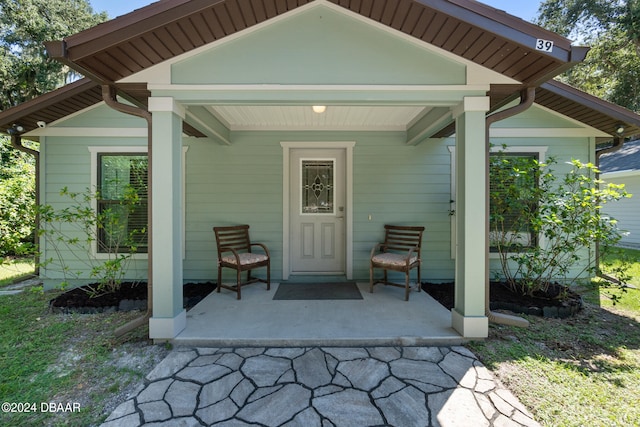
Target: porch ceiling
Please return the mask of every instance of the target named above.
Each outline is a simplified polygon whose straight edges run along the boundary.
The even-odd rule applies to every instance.
[[[310,106],[211,106],[206,108],[215,116],[231,131],[246,130],[342,130],[405,131],[414,122],[428,112],[430,108],[410,106],[327,106],[326,111],[322,113],[315,113]]]

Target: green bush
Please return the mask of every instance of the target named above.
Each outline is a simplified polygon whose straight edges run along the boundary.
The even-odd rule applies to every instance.
[[[41,259],[40,266],[53,270],[58,269],[64,276],[63,287],[72,279],[80,279],[86,274],[89,278],[97,280],[97,284],[93,291],[95,295],[117,291],[126,275],[132,257],[138,250],[139,235],[146,233],[146,229],[129,229],[126,218],[141,206],[141,200],[135,188],[127,184],[118,204],[98,212],[94,207],[95,201],[99,200],[99,193],[89,190],[81,193],[71,192],[65,186],[59,194],[69,199],[69,203],[63,209],[56,209],[50,205],[43,205],[38,208],[40,223],[38,234],[46,241],[48,248],[47,258]],[[69,267],[69,260],[64,256],[71,257],[85,266],[81,269],[73,270]],[[99,252],[106,254],[107,259],[97,259],[93,254],[95,245],[99,246]],[[101,233],[107,236],[100,240]]]
[[[602,248],[614,247],[622,236],[615,219],[603,214],[602,205],[630,196],[624,189],[624,185],[607,183],[596,178],[598,171],[593,164],[573,160],[569,162],[570,170],[561,176],[550,168],[557,163],[553,158],[545,165],[533,159],[514,158],[501,153],[491,157],[492,182],[498,182],[490,191],[490,237],[500,259],[502,277],[513,291],[531,295],[537,291],[546,291],[552,283],[559,281],[569,284],[573,282],[586,271],[595,272],[597,267],[595,259],[584,259],[580,255],[595,248],[596,241],[600,243]]]
[[[11,256],[21,256],[31,253],[34,247],[33,243],[35,222],[35,189],[33,168],[28,162],[14,167],[9,171],[4,169],[5,175],[0,181],[0,257]]]

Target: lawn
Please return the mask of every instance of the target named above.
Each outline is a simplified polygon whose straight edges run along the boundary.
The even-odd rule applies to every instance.
[[[563,320],[526,316],[531,323],[527,329],[491,324],[489,339],[468,345],[483,362],[515,394],[543,426],[640,426],[640,407],[637,403],[640,395],[640,289],[627,289],[614,305],[603,282],[594,280],[592,285],[581,288],[586,308],[574,318]],[[111,334],[115,328],[138,316],[138,312],[83,315],[52,314],[48,310],[48,302],[60,292],[26,291],[17,295],[0,297],[0,394],[5,402],[35,403],[39,407],[43,403],[80,404],[80,411],[71,413],[0,413],[0,425],[25,425],[82,426],[97,425],[132,392],[135,386],[168,351],[164,346],[151,345],[146,339],[147,329],[141,328],[121,341],[115,340]],[[632,283],[638,284],[640,277],[640,251],[628,251],[627,255],[635,258]]]
[[[32,259],[8,259],[4,260],[0,259],[0,288],[8,285],[20,278],[34,273],[34,264]]]
[[[167,354],[167,347],[150,345],[146,337],[149,330],[141,328],[120,341],[114,339],[112,333],[115,328],[140,315],[139,312],[81,315],[51,314],[48,309],[48,301],[60,293],[35,290],[26,290],[20,294],[0,297],[0,373],[0,394],[2,401],[22,405],[4,408],[0,415],[0,426],[84,426],[98,425],[119,404],[124,401],[142,379]],[[54,413],[42,410],[42,406],[49,408],[49,403],[77,410]]]
[[[468,345],[482,362],[517,396],[543,426],[640,426],[640,406],[637,401],[640,394],[640,289],[632,288],[620,294],[615,304],[609,296],[611,289],[600,280],[594,280],[591,285],[579,289],[585,301],[585,309],[574,318],[563,320],[525,316],[532,324],[526,329],[492,324],[488,340]],[[626,250],[626,254],[634,259],[632,269],[634,277],[629,283],[640,284],[640,251]]]

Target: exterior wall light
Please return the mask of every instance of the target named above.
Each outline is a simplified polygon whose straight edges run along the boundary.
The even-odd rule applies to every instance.
[[[326,111],[326,106],[321,105],[319,106],[312,106],[313,111],[318,114],[323,113]]]
[[[6,130],[7,134],[12,135],[10,136],[22,134],[21,133],[25,130],[23,126],[15,124]]]

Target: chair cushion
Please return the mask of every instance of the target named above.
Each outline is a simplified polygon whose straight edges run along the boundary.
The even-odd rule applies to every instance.
[[[405,266],[407,258],[406,255],[399,254],[393,253],[383,253],[373,256],[372,261],[377,264],[381,264],[393,266]],[[410,265],[417,261],[417,256],[412,256],[409,263]]]
[[[245,252],[247,253],[239,253],[240,265],[247,265],[259,263],[267,260],[268,258],[266,255],[257,253],[251,253]],[[232,254],[228,256],[223,256],[222,259],[223,262],[236,265],[236,258]]]

